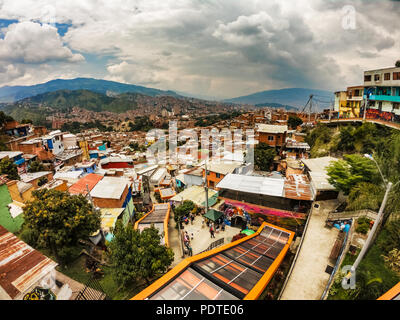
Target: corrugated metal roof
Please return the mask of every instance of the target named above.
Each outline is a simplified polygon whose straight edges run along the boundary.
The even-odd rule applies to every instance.
[[[91,196],[96,198],[113,199],[120,199],[125,189],[130,183],[128,179],[121,177],[105,177],[100,181],[98,182],[94,188],[90,191]]]
[[[87,186],[90,192],[99,182],[99,181],[103,179],[103,176],[97,174],[91,173],[82,178],[76,183],[72,185],[69,189],[69,193],[75,195],[79,194],[86,195],[87,193]]]
[[[268,133],[283,133],[288,131],[288,126],[286,125],[276,125],[260,124],[256,124],[257,128],[258,127],[257,131],[259,132]]]
[[[303,159],[301,160],[307,167],[310,171],[315,172],[325,173],[326,171],[326,167],[329,166],[332,161],[337,161],[338,159],[333,157],[327,156],[328,157],[323,157],[311,159]]]
[[[286,198],[298,200],[306,200],[311,201],[314,197],[311,188],[310,183],[306,175],[292,174],[285,180],[284,189],[284,197]]]
[[[203,187],[194,185],[184,190],[169,200],[174,201],[176,201],[181,202],[185,200],[189,200],[193,201],[196,205],[201,206],[202,206],[205,201],[205,190]],[[208,195],[209,199],[216,195],[218,192],[214,190],[210,189],[208,191]]]
[[[15,298],[22,294],[56,267],[57,263],[48,258],[38,251],[34,249],[1,226],[0,227],[0,286],[9,297],[1,297],[1,290],[0,293],[0,299]]]
[[[274,196],[283,197],[284,191],[284,179],[276,179],[265,177],[251,176],[235,174],[228,174],[217,184],[217,188],[234,190],[236,191]]]

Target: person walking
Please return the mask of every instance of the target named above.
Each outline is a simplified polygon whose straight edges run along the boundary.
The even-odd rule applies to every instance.
[[[215,238],[214,232],[214,228],[212,224],[211,223],[210,230],[211,238]]]

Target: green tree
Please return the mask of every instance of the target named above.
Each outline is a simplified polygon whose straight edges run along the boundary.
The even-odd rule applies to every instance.
[[[373,183],[377,184],[379,180],[377,169],[374,163],[370,160],[358,154],[352,155],[345,155],[343,160],[339,160],[332,163],[327,168],[328,179],[329,183],[333,185],[336,189],[344,192],[347,196],[351,190],[359,183],[364,182]]]
[[[190,200],[184,200],[181,205],[177,206],[174,210],[174,219],[178,224],[179,222],[183,216],[186,216],[192,211],[196,208],[196,206],[194,202]]]
[[[256,147],[254,151],[255,165],[262,171],[270,171],[274,159],[276,155],[276,150],[265,143],[259,143]]]
[[[302,124],[303,124],[302,118],[301,120],[299,117],[295,116],[289,116],[288,123],[289,127],[293,129],[295,129]]]
[[[384,191],[381,185],[379,185],[367,182],[361,182],[356,185],[350,190],[348,200],[347,199],[348,204],[345,210],[360,210],[369,209],[375,211],[379,209],[383,196]]]
[[[400,67],[400,60],[397,60],[395,64],[396,67]]]
[[[45,169],[44,165],[39,161],[36,160],[31,163],[28,171],[32,173],[37,172],[44,171]]]
[[[60,264],[64,264],[69,260],[67,254],[72,251],[70,249],[76,247],[79,239],[86,239],[94,232],[100,228],[100,213],[94,209],[84,196],[80,195],[76,196],[61,191],[44,189],[33,191],[34,200],[28,203],[23,209],[24,219],[23,230],[29,230],[31,244],[40,248],[45,248],[50,250]]]
[[[5,124],[6,123],[10,121],[11,121],[15,120],[10,116],[6,115],[3,111],[0,111],[0,128],[2,128]]]
[[[165,273],[173,261],[174,255],[172,249],[161,244],[161,236],[156,228],[152,226],[141,231],[133,229],[131,226],[124,227],[120,221],[118,221],[114,230],[113,229],[114,238],[108,245],[110,261],[113,267],[113,273],[116,280],[120,285],[128,285],[138,280],[144,279],[148,285],[151,279],[163,273]]]
[[[14,180],[19,180],[20,178],[18,174],[18,172],[17,165],[14,164],[12,160],[8,158],[5,158],[0,161],[0,175],[6,175],[9,179]]]
[[[345,127],[341,129],[340,134],[340,139],[338,144],[337,149],[343,151],[348,151],[346,152],[353,151],[355,148],[355,142],[354,131],[353,127]]]

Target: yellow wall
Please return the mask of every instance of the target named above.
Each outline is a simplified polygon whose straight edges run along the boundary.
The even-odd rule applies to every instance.
[[[17,181],[15,180],[8,182],[7,185],[10,195],[13,201],[15,201],[25,203],[25,202],[33,200],[32,192],[35,190],[34,186],[33,186],[24,192],[22,193],[19,192],[17,185]]]

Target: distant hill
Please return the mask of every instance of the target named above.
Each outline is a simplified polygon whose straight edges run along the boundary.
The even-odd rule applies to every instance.
[[[268,107],[278,109],[284,109],[288,111],[298,111],[298,108],[289,105],[285,105],[277,103],[270,103],[266,102],[268,103],[255,104],[256,107]]]
[[[172,91],[165,91],[157,89],[111,81],[88,78],[78,78],[74,79],[59,79],[40,84],[29,86],[7,86],[0,88],[0,102],[14,102],[26,98],[34,96],[48,92],[52,92],[62,90],[88,90],[99,93],[111,95],[119,94],[128,92],[133,93],[138,93],[150,96],[170,95],[169,96],[179,97],[180,95]]]
[[[253,105],[268,104],[277,103],[279,104],[292,106],[301,109],[304,107],[308,100],[310,95],[313,94],[315,101],[319,107],[320,112],[321,111],[329,106],[329,102],[334,99],[334,93],[327,91],[314,89],[296,88],[289,88],[287,89],[273,90],[269,90],[260,92],[245,96],[229,99],[223,100],[226,102],[242,104],[249,104]]]

